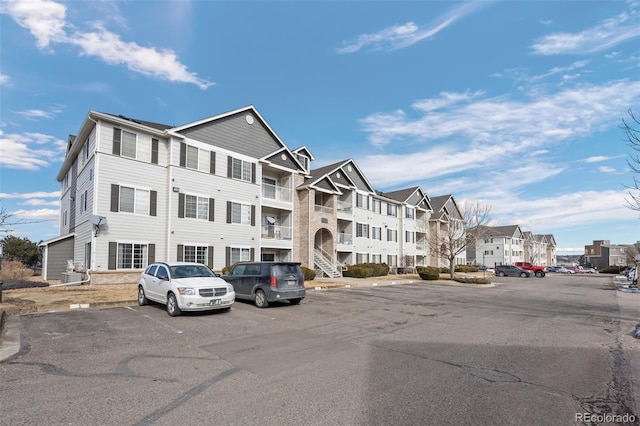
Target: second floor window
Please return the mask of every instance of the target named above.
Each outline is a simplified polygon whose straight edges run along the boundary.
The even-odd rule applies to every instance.
[[[408,219],[414,219],[415,215],[415,213],[414,208],[410,207],[406,207],[406,212],[405,217]]]
[[[157,195],[157,191],[128,187],[111,184],[111,206],[110,210],[113,212],[124,212],[147,215],[156,216]]]
[[[369,197],[366,195],[361,194],[357,194],[356,197],[356,206],[360,208],[369,209]]]
[[[373,199],[372,202],[372,206],[371,210],[376,213],[381,213],[381,201],[377,199]]]
[[[372,232],[372,239],[381,240],[381,228],[379,227],[373,227],[371,228]]]
[[[122,139],[121,144],[121,155],[127,157],[136,158],[136,151],[137,143],[136,134],[132,133],[122,130],[122,136],[121,134]]]
[[[369,238],[369,225],[367,224],[358,223],[357,226],[357,232],[356,236],[358,237]]]
[[[190,218],[209,220],[209,198],[193,196],[194,195],[185,195],[185,217]]]
[[[398,231],[397,230],[387,229],[387,241],[393,242],[397,242],[397,235]]]
[[[235,223],[247,225],[251,225],[251,206],[246,204],[232,203],[231,206],[231,223]]]
[[[234,158],[232,162],[232,178],[252,182],[252,164],[246,161]]]
[[[388,203],[390,204],[387,204],[387,215],[390,216],[397,217],[397,205]]]

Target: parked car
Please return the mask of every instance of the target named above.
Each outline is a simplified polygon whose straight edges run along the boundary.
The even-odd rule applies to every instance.
[[[549,266],[548,268],[547,266],[547,271],[550,272],[559,272],[560,267],[556,266]]]
[[[561,273],[570,274],[574,274],[575,272],[574,270],[564,267],[559,267],[559,268],[557,272]]]
[[[138,303],[141,307],[151,301],[166,305],[167,313],[171,316],[178,316],[184,311],[229,310],[236,299],[233,286],[226,282],[204,264],[187,262],[180,262],[170,263],[159,262],[150,264],[141,275],[138,285]]]
[[[497,265],[495,269],[496,276],[511,276],[527,278],[533,276],[534,272],[523,269],[514,265]]]
[[[253,301],[258,308],[268,308],[270,302],[279,301],[289,301],[291,305],[296,305],[305,297],[304,276],[299,263],[289,262],[248,262],[235,264],[228,273],[221,277],[233,286],[237,298]]]
[[[593,274],[598,273],[596,269],[592,268],[586,268],[582,269],[583,273],[589,274]]]

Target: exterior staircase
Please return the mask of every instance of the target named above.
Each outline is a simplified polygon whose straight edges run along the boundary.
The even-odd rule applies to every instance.
[[[333,278],[337,278],[342,277],[342,271],[347,268],[340,264],[331,256],[320,248],[316,247],[314,253],[314,261],[316,273],[322,276],[325,276]]]

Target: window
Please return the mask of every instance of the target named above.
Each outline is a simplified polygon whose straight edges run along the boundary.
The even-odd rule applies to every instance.
[[[207,220],[209,219],[209,199],[205,197],[201,197],[190,195],[185,195],[185,218],[193,218]]]
[[[117,249],[117,269],[141,269],[146,267],[148,263],[147,256],[147,250],[148,248],[146,244],[119,243]]]
[[[84,212],[87,211],[88,207],[88,190],[85,190],[82,194],[81,192],[80,208],[80,212]]]
[[[372,205],[371,210],[376,213],[381,213],[381,201],[377,199],[372,199]]]
[[[408,219],[414,219],[414,208],[410,207],[406,207],[405,213],[405,217]]]
[[[150,210],[150,191],[121,186],[120,189],[119,207],[120,207],[119,211],[140,214],[144,214],[148,215]]]
[[[372,254],[371,258],[371,262],[373,263],[377,263],[377,264],[381,263],[381,255],[379,254]]]
[[[357,232],[356,236],[358,237],[369,238],[369,225],[367,224],[358,223],[357,226]]]
[[[389,267],[393,267],[397,266],[397,255],[387,255],[387,265],[391,266]]]
[[[82,156],[83,160],[83,164],[88,160],[90,152],[90,140],[91,139],[87,138],[84,145],[83,144]]]
[[[381,228],[379,227],[373,227],[371,228],[372,234],[372,239],[379,240],[381,240]]]
[[[397,235],[398,231],[397,230],[387,229],[387,241],[393,242],[397,242]]]
[[[359,264],[365,263],[369,263],[369,254],[367,253],[357,253],[356,256],[356,263]]]
[[[360,208],[369,209],[369,197],[366,195],[361,194],[357,194],[356,197],[356,206]]]
[[[186,167],[192,169],[198,170],[198,148],[191,146],[187,146],[186,157]]]
[[[305,156],[298,154],[297,155],[297,159],[303,167],[306,172],[308,169],[308,158]]]
[[[122,130],[121,139],[122,137],[121,144],[121,155],[127,157],[136,159],[136,134],[132,133]]]
[[[251,249],[249,248],[231,248],[231,264],[244,261],[251,261],[250,257]]]
[[[68,213],[66,209],[63,214],[63,226],[67,226],[68,218]]]
[[[208,246],[190,246],[184,245],[184,254],[183,258],[185,262],[196,262],[204,264],[207,264],[208,256]]]
[[[251,225],[251,206],[246,204],[235,203],[231,203],[231,223],[237,223],[245,225]]]
[[[246,161],[234,158],[232,161],[232,178],[252,182],[252,164]]]
[[[484,253],[486,255],[493,255],[493,250],[485,250]]]
[[[64,178],[63,185],[63,190],[65,190],[69,188],[69,174],[67,173]]]
[[[387,215],[390,216],[397,217],[397,205],[393,204],[387,204]]]
[[[415,241],[414,233],[411,231],[405,231],[405,242],[410,243],[414,243]]]

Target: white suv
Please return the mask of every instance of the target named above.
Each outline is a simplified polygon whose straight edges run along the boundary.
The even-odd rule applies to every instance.
[[[198,263],[185,262],[171,263],[158,262],[149,265],[141,275],[138,285],[138,303],[141,307],[151,301],[166,305],[167,313],[171,316],[177,316],[183,311],[229,310],[235,301],[235,293],[233,287],[221,278],[205,265]]]

